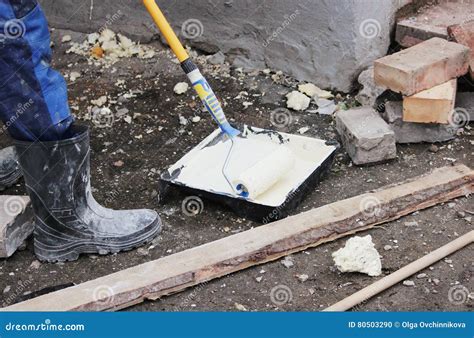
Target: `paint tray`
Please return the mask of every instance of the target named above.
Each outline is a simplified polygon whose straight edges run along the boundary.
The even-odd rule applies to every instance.
[[[294,168],[270,189],[253,200],[249,200],[234,193],[222,173],[222,168],[231,142],[218,128],[161,175],[160,188],[160,196],[165,197],[171,188],[177,188],[183,190],[186,194],[216,201],[229,206],[238,216],[259,222],[266,223],[286,217],[301,201],[306,194],[314,189],[319,182],[323,174],[330,169],[335,153],[339,146],[337,142],[332,142],[299,135],[295,135],[246,126],[242,134],[243,140],[237,141],[228,166],[228,173],[230,177],[236,177],[244,170],[266,155],[277,145],[286,145],[295,156],[295,163]],[[249,143],[243,144],[247,141],[251,142],[262,141],[263,146],[246,148]]]

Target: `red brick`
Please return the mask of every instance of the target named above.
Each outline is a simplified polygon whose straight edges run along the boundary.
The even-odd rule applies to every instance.
[[[374,62],[374,79],[376,84],[380,86],[384,86],[396,92],[402,93],[403,95],[410,96],[443,83],[467,73],[469,65],[468,63],[470,50],[467,47],[457,43],[447,41],[440,38],[433,38],[399,52],[379,59]]]
[[[448,27],[448,32],[451,39],[470,48],[470,70],[471,78],[474,79],[474,20],[457,25],[453,25]]]

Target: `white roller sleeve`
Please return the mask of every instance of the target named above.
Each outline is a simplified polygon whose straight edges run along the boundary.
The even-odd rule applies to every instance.
[[[242,172],[238,178],[233,182],[236,187],[240,185],[244,186],[243,190],[248,192],[248,198],[254,199],[269,189],[291,170],[294,166],[295,162],[295,157],[288,147],[284,146],[279,146],[267,156],[260,160],[251,167]]]

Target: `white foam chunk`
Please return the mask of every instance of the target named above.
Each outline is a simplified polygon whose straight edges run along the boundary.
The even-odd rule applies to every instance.
[[[356,236],[347,240],[345,246],[332,254],[335,264],[339,271],[344,272],[358,272],[366,274],[370,276],[380,276],[382,267],[379,253],[375,248],[370,235],[364,237]]]

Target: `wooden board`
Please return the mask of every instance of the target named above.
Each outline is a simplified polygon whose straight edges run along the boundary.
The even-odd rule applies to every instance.
[[[404,97],[403,102],[403,121],[407,122],[426,123],[430,123],[449,124],[455,103],[457,84],[457,79],[453,79],[442,84],[420,92],[412,96]]]
[[[274,260],[286,255],[319,245],[403,216],[448,200],[474,192],[474,171],[463,165],[440,168],[425,176],[418,177],[401,184],[390,186],[384,189],[343,200],[215,241],[130,268],[112,274],[1,309],[3,311],[56,311],[79,310],[85,311],[118,310],[141,302],[146,299],[154,300],[166,295],[178,292],[194,285],[252,266]]]

